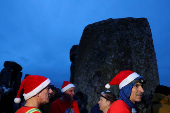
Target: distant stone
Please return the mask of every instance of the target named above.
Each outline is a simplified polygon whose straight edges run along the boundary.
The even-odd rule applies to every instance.
[[[96,104],[99,100],[100,93],[106,90],[104,86],[111,81],[114,76],[119,72],[123,70],[132,70],[144,77],[147,81],[146,85],[144,85],[145,95],[139,107],[140,110],[144,111],[147,106],[146,104],[150,97],[149,95],[153,94],[155,87],[159,84],[159,80],[157,62],[153,42],[150,26],[148,20],[145,18],[121,18],[119,19],[111,19],[105,20],[91,24],[85,27],[83,34],[80,41],[76,64],[74,72],[74,83],[76,87],[76,90],[82,91],[88,95],[88,102],[87,109],[90,110],[92,106]],[[118,96],[118,86],[112,86],[110,89]]]
[[[4,66],[5,67],[10,67],[14,70],[16,70],[21,71],[22,69],[22,67],[18,64],[16,62],[10,61],[5,61]]]
[[[16,86],[14,87],[20,86],[22,74],[22,72],[20,72],[22,69],[22,67],[18,64],[16,62],[10,61],[5,61],[4,63],[4,67],[1,71],[0,76],[0,86],[2,85],[9,86],[7,87]]]

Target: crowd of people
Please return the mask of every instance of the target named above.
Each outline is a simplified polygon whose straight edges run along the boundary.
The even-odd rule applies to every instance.
[[[14,103],[14,99],[16,95],[15,95],[17,91],[18,88],[13,86],[10,87],[3,85],[1,86],[0,87],[0,113],[14,113],[14,108],[13,107]]]
[[[9,112],[5,111],[1,111],[1,113],[15,113],[13,112],[19,113],[88,113],[88,110],[86,109],[87,101],[87,95],[80,91],[75,93],[75,85],[68,81],[64,81],[61,90],[56,88],[52,85],[50,85],[51,81],[47,78],[43,76],[37,75],[28,75],[21,83],[20,87],[14,100],[15,104],[20,106],[15,106],[15,110]],[[90,113],[138,113],[138,110],[136,108],[136,103],[141,101],[144,92],[143,85],[146,82],[142,76],[137,73],[130,70],[125,70],[119,72],[111,81],[111,82],[106,85],[107,90],[101,93],[98,103],[92,107]],[[152,100],[152,105],[148,107],[146,113],[170,113],[170,88],[162,85],[158,85],[155,90],[155,94]],[[109,91],[110,85],[119,85],[119,97],[117,98],[113,92]],[[3,86],[0,90],[0,92],[4,92],[0,96],[0,102],[2,107],[2,97],[7,93],[14,91],[13,89],[7,88]],[[14,98],[14,96],[10,96],[10,98]]]

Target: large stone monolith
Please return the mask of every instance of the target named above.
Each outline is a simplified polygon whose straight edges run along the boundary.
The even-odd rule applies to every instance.
[[[144,86],[145,92],[142,101],[139,106],[140,112],[144,112],[146,107],[149,105],[150,97],[154,92],[155,86],[159,84],[159,80],[157,62],[153,42],[151,31],[149,23],[146,18],[121,18],[119,19],[111,19],[105,20],[91,24],[85,27],[83,34],[80,41],[76,66],[74,72],[74,82],[77,91],[82,91],[88,95],[88,104],[87,106],[88,110],[99,101],[99,97],[101,92],[106,90],[104,86],[111,81],[111,80],[116,74],[122,70],[132,70],[136,72],[145,78],[147,82]],[[116,96],[118,96],[118,86],[112,86],[110,90],[115,92]]]

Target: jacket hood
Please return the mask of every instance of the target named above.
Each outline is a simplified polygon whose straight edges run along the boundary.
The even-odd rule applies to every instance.
[[[170,105],[170,101],[167,96],[164,95],[159,93],[155,93],[155,94],[151,102],[153,103],[157,103],[168,104]]]

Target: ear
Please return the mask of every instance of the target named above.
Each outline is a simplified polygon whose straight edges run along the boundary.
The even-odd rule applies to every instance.
[[[108,102],[108,106],[110,106],[112,104],[108,99],[107,104]]]

